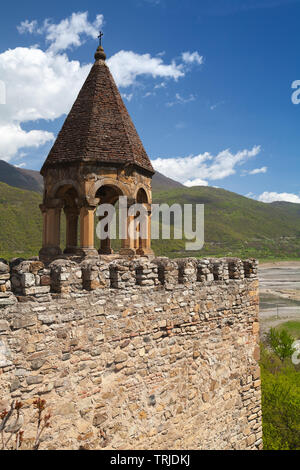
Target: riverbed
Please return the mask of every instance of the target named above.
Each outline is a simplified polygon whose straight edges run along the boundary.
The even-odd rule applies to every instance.
[[[296,320],[300,321],[300,262],[284,262],[268,263],[260,265],[259,271],[260,289],[260,316],[261,334],[262,338],[266,334],[270,328],[290,320]]]

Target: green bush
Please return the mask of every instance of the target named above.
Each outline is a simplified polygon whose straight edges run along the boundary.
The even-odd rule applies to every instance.
[[[265,450],[300,450],[300,374],[289,358],[281,360],[278,355],[262,346],[261,359],[262,401],[263,435],[263,444]]]
[[[284,329],[278,330],[271,328],[269,333],[267,337],[267,340],[274,353],[282,360],[286,358],[290,358],[295,351],[293,347],[294,338]]]

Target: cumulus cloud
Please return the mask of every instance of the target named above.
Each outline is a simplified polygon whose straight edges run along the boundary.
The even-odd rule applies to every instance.
[[[244,150],[233,153],[228,149],[220,152],[218,155],[214,156],[207,152],[203,154],[192,156],[173,158],[159,158],[152,160],[153,165],[156,170],[190,187],[200,184],[205,186],[207,181],[220,180],[236,173],[236,166],[244,164],[249,159],[258,155],[260,151],[260,146],[255,146],[250,150]]]
[[[83,44],[85,37],[91,37],[96,39],[99,33],[99,29],[103,24],[104,19],[102,14],[97,15],[95,21],[91,23],[88,20],[88,12],[77,12],[79,13],[74,13],[69,17],[56,24],[47,18],[39,28],[37,20],[30,21],[28,20],[23,21],[17,28],[20,34],[29,33],[45,34],[46,41],[49,45],[49,51],[56,53],[70,48],[71,47],[77,47]]]
[[[0,153],[8,161],[17,154],[21,148],[38,147],[55,139],[53,134],[43,130],[36,130],[26,131],[22,129],[22,123],[39,120],[54,120],[68,112],[78,93],[82,84],[88,73],[90,66],[81,66],[78,61],[71,61],[64,55],[56,55],[34,48],[19,48],[0,53],[0,77],[6,85],[6,105],[0,107]]]
[[[176,64],[174,60],[169,64],[164,64],[162,59],[159,57],[153,57],[149,54],[138,54],[131,51],[127,51],[121,50],[109,59],[107,63],[115,79],[117,86],[122,87],[127,87],[135,84],[137,77],[142,75],[146,76],[150,76],[154,78],[171,78],[176,81],[185,75],[182,64]]]
[[[9,121],[25,122],[41,119],[56,119],[66,112],[71,106],[90,69],[90,65],[83,66],[77,61],[69,61],[66,55],[54,55],[35,48],[24,48],[20,47],[0,54],[0,75],[6,84],[6,106],[0,108],[0,122]]]
[[[203,56],[199,56],[201,55],[196,51],[192,53],[188,51],[183,53],[182,54],[182,58],[184,62],[188,64],[192,64],[194,63],[199,65],[203,64],[204,58],[203,60]]]
[[[258,196],[258,200],[262,202],[268,203],[280,201],[284,201],[294,203],[299,203],[300,205],[300,196],[292,193],[285,193],[269,192],[265,192]]]
[[[3,92],[5,86],[5,105],[0,107],[0,134],[1,138],[0,149],[1,155],[8,161],[20,155],[23,149],[41,146],[55,138],[51,132],[36,129],[38,120],[54,120],[68,113],[82,85],[88,74],[92,64],[83,65],[78,61],[69,59],[65,51],[73,47],[77,47],[83,44],[88,37],[96,38],[100,27],[104,24],[104,17],[100,14],[95,17],[94,21],[88,21],[88,12],[77,12],[57,23],[48,19],[39,23],[35,20],[25,20],[17,27],[19,34],[38,34],[41,39],[45,39],[46,46],[19,47],[7,50],[0,54],[0,101],[4,103]],[[161,54],[153,57],[149,54],[138,54],[132,51],[121,50],[111,57],[107,62],[118,86],[129,89],[122,96],[129,101],[133,98],[133,91],[129,88],[135,85],[140,77],[159,79],[156,88],[165,88],[168,79],[177,80],[185,76],[189,69],[187,62],[198,61],[197,56],[192,53],[193,59],[185,55],[185,59],[180,63],[173,61],[166,64]],[[194,99],[193,95],[187,98],[183,98],[177,93],[176,100],[183,103]],[[24,130],[24,124],[30,122],[31,131]]]
[[[201,186],[208,186],[208,182],[199,178],[197,178],[195,179],[186,181],[184,184],[186,187]]]
[[[38,130],[32,130],[27,132],[22,129],[19,124],[15,123],[10,123],[5,125],[0,125],[0,155],[4,155],[2,159],[8,160],[17,153],[20,148],[29,147],[38,147],[54,139],[54,135],[50,132]]]

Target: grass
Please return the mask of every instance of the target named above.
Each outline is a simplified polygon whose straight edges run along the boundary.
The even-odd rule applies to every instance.
[[[280,331],[285,330],[295,339],[299,339],[300,337],[300,321],[288,321],[284,323],[283,323],[276,327],[276,329]]]

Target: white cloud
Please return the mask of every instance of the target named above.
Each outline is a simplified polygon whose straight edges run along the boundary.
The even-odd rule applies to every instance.
[[[186,187],[201,186],[208,186],[208,182],[199,178],[197,178],[195,179],[186,181],[184,184]]]
[[[258,168],[251,171],[249,171],[249,175],[253,175],[262,173],[266,173],[267,172],[267,168],[265,165],[264,167]]]
[[[32,130],[28,132],[22,129],[22,123],[39,120],[54,120],[68,112],[76,97],[90,69],[90,65],[83,66],[77,61],[70,61],[66,55],[57,55],[34,48],[24,48],[20,47],[0,54],[0,75],[6,86],[6,105],[0,108],[0,133],[1,137],[0,152],[4,159],[8,160],[17,155],[20,149],[40,146],[54,139],[54,135],[46,131],[38,130]]]
[[[45,34],[46,42],[49,43],[49,51],[56,53],[68,49],[73,46],[77,47],[83,44],[84,40],[84,36],[96,39],[99,33],[99,29],[103,24],[104,19],[102,14],[97,15],[95,20],[92,24],[88,20],[88,12],[78,12],[72,14],[70,17],[63,19],[60,23],[56,24],[47,19],[43,23],[43,25],[39,28],[36,19],[30,22],[27,20],[23,21],[17,28],[20,34],[29,33],[34,33]]]
[[[38,130],[34,130],[27,132],[22,129],[19,124],[13,123],[4,125],[0,125],[0,155],[4,155],[1,158],[7,161],[13,156],[17,153],[20,148],[31,147],[38,147],[54,139],[54,135],[50,132]]]
[[[178,93],[176,93],[175,98],[176,98],[175,101],[165,103],[167,107],[172,107],[177,104],[185,104],[196,100],[196,97],[192,94],[190,94],[190,96],[186,98],[184,98]]]
[[[97,15],[95,20],[92,24],[87,20],[88,12],[84,12],[82,13],[72,13],[71,17],[63,20],[58,24],[53,24],[46,20],[44,27],[46,31],[46,39],[50,44],[49,50],[56,52],[67,49],[73,46],[79,46],[83,43],[82,34],[96,39],[99,33],[99,29],[103,23],[103,15]]]
[[[154,92],[148,92],[142,97],[145,98],[152,96],[155,96],[157,94]]]
[[[13,165],[17,168],[21,168],[26,167],[26,163],[24,162],[22,163]]]
[[[40,119],[56,119],[69,110],[85,79],[90,69],[90,65],[83,66],[77,61],[69,61],[66,55],[55,55],[38,49],[24,48],[17,48],[0,54],[0,75],[6,84],[6,106],[0,108],[0,123],[4,121],[12,121],[23,122]]]
[[[167,86],[165,82],[161,82],[160,84],[155,85],[154,89],[165,88],[167,87],[165,86]]]
[[[258,196],[258,200],[262,202],[269,203],[277,201],[284,201],[294,203],[300,203],[300,196],[292,193],[285,193],[269,192],[265,192]]]
[[[188,64],[192,64],[195,63],[199,65],[203,64],[203,56],[200,56],[198,52],[196,51],[192,53],[188,51],[183,53],[182,54],[182,58],[184,62]]]
[[[231,153],[229,149],[225,150],[214,156],[207,152],[196,156],[192,156],[173,158],[159,158],[152,160],[153,165],[156,170],[184,184],[191,186],[199,184],[199,181],[206,182],[206,181],[223,179],[236,173],[235,166],[244,164],[244,163],[251,158],[259,154],[260,150],[260,146],[255,146],[250,150],[243,150],[236,153]]]
[[[182,64],[176,64],[174,60],[169,64],[164,64],[162,59],[158,57],[153,57],[149,54],[138,54],[131,51],[127,51],[121,50],[109,59],[107,63],[115,79],[117,86],[122,87],[126,87],[135,84],[137,77],[142,75],[151,76],[154,78],[162,77],[167,78],[171,78],[177,81],[181,77],[185,75]]]
[[[268,169],[265,165],[264,167],[258,168],[251,170],[243,170],[242,174],[240,175],[244,176],[248,175],[265,174],[267,171]]]
[[[129,102],[131,101],[133,97],[133,93],[128,94],[124,93],[121,94],[121,95],[123,99],[125,99]]]
[[[92,64],[83,65],[78,61],[69,59],[64,51],[73,47],[79,47],[88,37],[97,38],[99,28],[104,24],[104,17],[100,13],[91,23],[88,19],[88,12],[77,12],[57,23],[48,19],[39,24],[36,20],[24,20],[17,28],[20,34],[38,34],[45,39],[47,45],[44,50],[38,45],[9,49],[0,54],[0,86],[5,87],[6,97],[6,104],[0,106],[0,153],[8,161],[14,158],[19,158],[23,150],[44,145],[54,139],[54,135],[50,132],[37,129],[39,120],[54,120],[68,113],[80,89],[90,70]],[[189,69],[187,62],[177,63],[173,60],[169,63],[165,63],[161,53],[154,58],[149,54],[138,54],[132,51],[121,50],[111,57],[107,62],[118,86],[125,88],[136,84],[139,77],[149,77],[155,79],[160,79],[155,88],[165,88],[168,78],[176,81],[184,76]],[[176,100],[182,103],[194,100],[194,95],[184,99],[177,93]],[[130,101],[134,93],[130,90],[123,95],[124,99]],[[31,131],[25,130],[23,124],[29,122]]]
[[[210,110],[214,111],[212,110],[214,110],[221,105],[225,104],[227,102],[223,101],[221,101],[219,102],[214,104],[210,106]]]
[[[28,20],[22,21],[18,27],[17,25],[17,29],[20,34],[31,33],[36,32],[37,28],[37,24],[38,24],[36,20],[34,20],[30,22]]]

